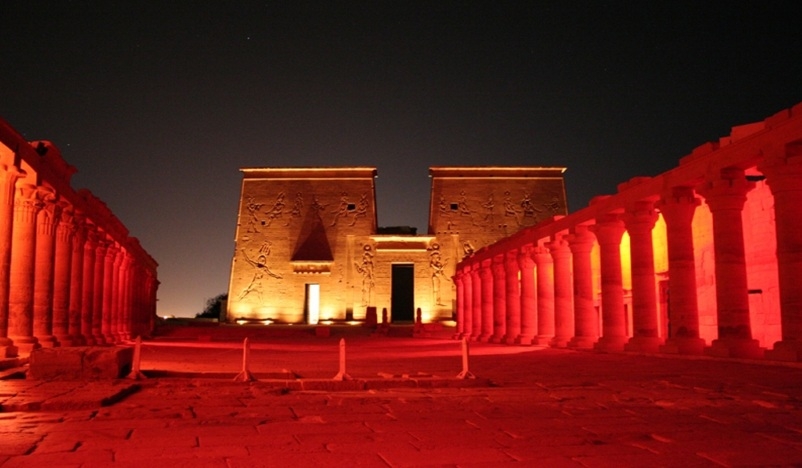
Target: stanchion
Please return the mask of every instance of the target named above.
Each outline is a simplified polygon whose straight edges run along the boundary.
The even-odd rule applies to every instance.
[[[339,342],[339,370],[337,374],[333,378],[333,380],[343,381],[344,380],[352,380],[351,376],[347,374],[346,369],[345,343],[344,338],[341,338]]]
[[[475,375],[469,371],[469,356],[468,343],[466,339],[462,337],[462,370],[457,376],[458,379],[474,379]]]
[[[133,359],[131,372],[127,376],[128,379],[138,380],[142,380],[148,378],[140,371],[141,355],[141,336],[137,336],[135,343]]]
[[[243,342],[243,359],[242,370],[234,379],[235,382],[249,382],[257,380],[252,374],[249,369],[249,354],[250,352],[249,339],[246,337]]]

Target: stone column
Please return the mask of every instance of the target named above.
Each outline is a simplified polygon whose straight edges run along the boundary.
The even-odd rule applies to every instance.
[[[132,331],[132,302],[133,276],[133,259],[129,253],[125,251],[121,273],[121,287],[122,291],[121,308],[122,313],[120,327],[120,340],[129,340],[133,338]]]
[[[729,168],[721,171],[720,177],[715,177],[705,183],[700,189],[710,209],[713,221],[718,337],[705,352],[711,355],[722,357],[755,358],[763,358],[763,351],[756,340],[752,339],[749,305],[742,217],[742,209],[746,201],[746,193],[753,187],[753,183],[747,181],[743,169]]]
[[[43,187],[38,187],[38,194],[42,208],[37,212],[34,269],[34,301],[33,306],[34,324],[34,335],[42,347],[53,347],[57,345],[53,332],[53,293],[55,242],[56,227],[60,213],[60,208],[56,203],[56,195],[54,191]]]
[[[17,180],[26,174],[14,166],[0,165],[0,359],[17,356],[17,348],[13,345],[13,341],[8,337],[9,315],[9,295],[11,256],[14,210],[14,199]]]
[[[630,236],[630,253],[632,277],[632,304],[633,336],[625,346],[625,351],[656,353],[663,342],[663,338],[659,336],[659,329],[652,231],[658,217],[654,207],[654,202],[649,200],[635,202],[627,211],[624,216],[624,221],[626,229]]]
[[[506,334],[506,285],[505,254],[500,254],[493,257],[492,269],[493,273],[493,292],[494,314],[494,332],[490,341],[493,343],[502,343]]]
[[[104,343],[109,344],[115,343],[115,338],[112,329],[112,316],[114,312],[115,298],[115,280],[117,276],[117,267],[116,260],[119,249],[118,245],[113,241],[109,241],[104,260],[103,281],[103,296],[101,320],[101,331]]]
[[[531,345],[537,334],[537,300],[535,282],[535,266],[532,256],[532,250],[530,245],[522,246],[518,257],[521,279],[521,332],[515,341],[519,344],[526,345]]]
[[[554,337],[551,342],[552,347],[566,347],[574,335],[574,324],[572,296],[571,252],[565,234],[556,234],[548,245],[553,261],[554,291]]]
[[[99,232],[97,243],[95,250],[94,269],[93,281],[94,279],[92,303],[92,335],[96,345],[102,345],[106,343],[103,336],[102,329],[103,306],[105,293],[104,284],[104,279],[105,259],[108,246],[105,236]]]
[[[29,354],[33,349],[41,347],[33,334],[33,311],[34,289],[36,233],[36,218],[41,205],[37,197],[37,187],[20,179],[17,184],[17,190],[14,200],[14,207],[12,245],[9,288],[9,335],[21,354]]]
[[[83,343],[90,346],[97,344],[93,332],[93,328],[95,300],[95,281],[96,259],[96,252],[98,244],[97,232],[94,226],[86,224],[86,239],[84,249],[81,312],[81,334]]]
[[[74,220],[74,229],[72,239],[72,250],[71,257],[69,303],[69,329],[70,343],[74,346],[86,345],[86,342],[81,332],[82,301],[83,289],[84,259],[84,246],[86,242],[86,234],[83,217],[76,213]]]
[[[463,317],[463,330],[461,338],[470,339],[473,333],[473,284],[471,271],[472,265],[466,265],[463,269],[464,297]]]
[[[519,268],[516,249],[506,253],[505,258],[505,270],[506,308],[507,312],[506,319],[506,332],[504,340],[505,344],[514,344],[521,331],[521,312],[520,307],[521,303],[520,292]]]
[[[481,262],[480,271],[480,276],[482,284],[481,291],[481,307],[482,321],[481,334],[477,340],[487,342],[493,334],[493,293],[494,289],[492,272],[491,267],[492,259],[486,259]]]
[[[600,351],[609,352],[620,352],[624,350],[624,344],[628,341],[627,324],[627,319],[624,306],[624,296],[620,249],[620,244],[625,228],[619,213],[609,213],[600,216],[592,227],[600,246],[601,279],[602,293],[602,335],[594,348]]]
[[[538,345],[549,345],[553,339],[555,334],[554,301],[554,277],[553,260],[548,248],[539,245],[534,252],[534,260],[536,264],[537,280],[538,334],[534,343]]]
[[[769,152],[769,155],[759,167],[766,177],[766,181],[774,197],[775,222],[777,243],[777,265],[778,269],[782,340],[774,344],[774,349],[766,352],[766,357],[774,360],[802,361],[802,280],[802,195],[802,155],[798,144],[779,151]]]
[[[72,260],[72,236],[73,228],[71,207],[66,204],[61,204],[56,233],[54,256],[53,305],[53,333],[60,346],[69,346],[73,344],[70,334],[69,324],[70,287]]]
[[[453,339],[461,339],[464,333],[464,319],[465,293],[464,276],[461,269],[458,269],[455,274],[454,279],[456,287],[456,294],[457,298],[456,307],[456,330]]]
[[[575,335],[573,339],[568,343],[568,347],[586,349],[592,349],[599,338],[599,324],[598,313],[594,304],[594,294],[591,255],[595,239],[588,226],[579,224],[575,226],[567,238],[573,261]]]
[[[676,354],[702,354],[706,343],[699,337],[699,321],[692,224],[696,208],[701,202],[695,197],[693,189],[689,187],[675,187],[665,194],[657,206],[660,210],[666,225],[669,275],[669,335],[664,345],[660,347],[660,352]]]
[[[483,327],[482,316],[482,286],[479,263],[474,263],[471,270],[472,290],[473,294],[472,303],[472,317],[473,319],[471,340],[477,341],[481,335]]]

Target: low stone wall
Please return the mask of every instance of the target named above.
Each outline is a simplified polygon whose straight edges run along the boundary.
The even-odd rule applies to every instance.
[[[54,380],[84,380],[113,379],[125,377],[131,370],[133,355],[133,347],[127,346],[116,346],[112,347],[70,347],[42,348],[33,350],[30,356],[30,366],[27,378],[33,379]]]

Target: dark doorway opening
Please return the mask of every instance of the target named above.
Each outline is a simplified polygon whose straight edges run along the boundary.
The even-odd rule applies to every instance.
[[[414,264],[393,264],[392,269],[391,306],[391,321],[395,323],[400,322],[414,322]]]

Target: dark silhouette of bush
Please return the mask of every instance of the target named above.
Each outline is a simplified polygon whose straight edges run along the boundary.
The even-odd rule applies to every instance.
[[[227,300],[228,296],[227,292],[216,296],[212,298],[207,299],[206,306],[203,312],[196,314],[195,318],[208,318],[219,319],[220,316],[223,309],[223,305]]]

